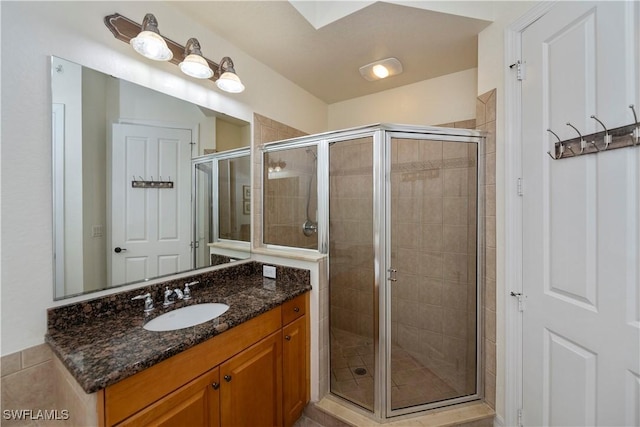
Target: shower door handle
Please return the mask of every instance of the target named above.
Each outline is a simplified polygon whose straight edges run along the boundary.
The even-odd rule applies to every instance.
[[[397,280],[396,276],[397,270],[392,268],[391,268],[387,270],[390,273],[388,279],[389,281],[396,282]]]

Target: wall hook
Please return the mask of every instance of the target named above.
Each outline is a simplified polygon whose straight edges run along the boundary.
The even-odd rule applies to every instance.
[[[550,129],[547,129],[547,132],[551,133],[558,140],[560,153],[559,157],[554,157],[549,150],[548,152],[547,153],[552,159],[556,160],[562,158],[562,157],[564,153],[564,145],[558,135]],[[554,155],[555,153],[555,143],[554,145]],[[572,151],[570,147],[569,149],[573,154],[573,149]]]
[[[566,125],[569,126],[575,130],[578,134],[580,138],[580,145],[581,149],[580,154],[582,154],[583,153],[586,146],[586,143],[582,135],[578,129],[569,122],[567,122]],[[595,144],[595,142],[592,142],[596,151],[600,151]]]
[[[608,132],[608,130],[602,121],[598,119],[595,115],[591,115],[590,117],[598,122],[604,128],[605,132],[604,141],[605,145],[604,150],[606,150],[611,142],[612,142],[612,137]],[[595,140],[594,142],[594,147],[595,145]]]
[[[635,127],[632,134],[632,138],[634,139],[634,145],[640,144],[640,124],[637,117],[635,109],[633,104],[632,104],[628,107],[632,110],[634,118]]]

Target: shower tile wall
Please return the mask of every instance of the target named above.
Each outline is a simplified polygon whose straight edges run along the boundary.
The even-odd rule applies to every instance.
[[[372,139],[368,137],[332,145],[330,149],[330,255],[330,274],[331,324],[334,328],[373,339],[374,325],[373,309],[374,303],[373,287],[374,281],[373,213]]]
[[[262,227],[263,223],[262,206],[262,160],[259,148],[262,144],[277,141],[308,135],[306,133],[256,113],[254,113],[253,164],[253,176],[251,209],[253,213],[253,247],[259,247],[263,246],[263,231]]]
[[[393,285],[392,328],[393,343],[410,353],[413,358],[455,389],[459,396],[475,392],[476,244],[476,158],[475,145],[460,143],[431,141],[397,140],[392,157],[392,210],[396,215],[392,227],[392,264],[398,271],[398,281]],[[473,128],[475,123],[471,121],[460,122],[459,127]]]
[[[314,163],[315,154],[311,154],[308,150],[316,151],[315,147],[311,148],[299,148],[269,153],[266,162],[286,164],[281,172],[271,172],[265,171],[263,182],[265,188],[264,193],[264,243],[301,248],[316,249],[318,244],[316,232],[310,236],[305,236],[302,231],[302,226],[307,218],[307,198],[310,197],[309,212],[312,221],[316,221],[317,201],[317,188]]]
[[[496,88],[479,96],[476,105],[476,129],[486,131],[487,135],[485,154],[485,179],[484,192],[485,204],[483,221],[485,225],[485,259],[483,283],[484,292],[483,299],[484,341],[483,345],[484,363],[484,388],[485,400],[491,407],[495,407],[496,385],[496,95]]]

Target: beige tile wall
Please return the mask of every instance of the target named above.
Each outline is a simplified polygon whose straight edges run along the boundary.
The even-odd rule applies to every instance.
[[[98,424],[97,415],[97,393],[89,394],[85,393],[76,381],[53,353],[47,344],[41,344],[10,355],[3,356],[0,361],[1,366],[2,410],[33,410],[31,417],[36,419],[10,420],[2,417],[0,424],[10,426],[94,426]],[[48,411],[59,411],[54,415],[65,419],[63,410],[68,412],[68,419],[48,420],[38,419],[37,410]]]
[[[52,353],[48,345],[42,344],[9,355],[3,356],[0,361],[1,367],[1,384],[2,388],[1,401],[3,410],[50,410],[59,409],[55,396]],[[14,426],[39,426],[38,421],[26,420],[6,420],[3,415],[1,425]]]
[[[278,141],[308,135],[301,131],[256,113],[254,113],[253,165],[252,202],[252,209],[253,215],[252,219],[253,243],[254,247],[263,247],[263,239],[262,182],[262,154],[260,147],[263,143]],[[292,183],[290,188],[297,188]],[[299,226],[301,227],[302,221]]]
[[[483,304],[484,334],[483,352],[484,356],[484,384],[485,400],[491,407],[495,408],[496,383],[496,172],[495,168],[496,160],[496,90],[494,89],[477,97],[476,112],[476,129],[486,131],[488,135],[485,148],[484,212],[485,236],[485,243],[484,287]]]
[[[314,156],[306,150],[311,150],[315,152],[315,148],[297,148],[267,154],[267,162],[273,162],[285,166],[281,172],[265,173],[263,181],[264,189],[264,243],[299,248],[317,249],[318,245],[317,232],[307,237],[302,231],[302,226],[307,218],[307,200],[309,196],[309,216],[312,221],[316,221],[317,201],[317,183]]]
[[[467,144],[438,141],[397,140],[392,153],[392,215],[393,221],[392,262],[398,271],[398,281],[392,289],[392,335],[395,344],[410,352],[412,356],[463,395],[475,391],[475,383],[476,255],[476,148]],[[447,127],[475,127],[475,120],[446,124]]]
[[[330,245],[330,277],[331,323],[332,327],[373,339],[374,327],[374,263],[373,228],[373,199],[372,138],[368,137],[334,144],[330,150]]]

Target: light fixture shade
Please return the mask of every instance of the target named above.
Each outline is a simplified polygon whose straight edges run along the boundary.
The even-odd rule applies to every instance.
[[[178,65],[182,72],[192,77],[202,79],[207,79],[213,76],[213,72],[206,61],[202,56],[195,54],[190,54]]]
[[[131,39],[130,42],[135,51],[149,59],[160,61],[170,61],[173,57],[173,53],[168,47],[165,40],[160,35],[157,26],[157,21],[153,14],[147,14],[143,21],[142,30],[136,37]]]
[[[230,57],[224,57],[220,62],[217,73],[218,77],[215,84],[222,90],[231,93],[238,93],[243,92],[245,88],[240,79],[235,72],[234,65]]]
[[[369,81],[379,80],[388,77],[399,74],[403,71],[402,63],[396,58],[387,58],[366,65],[359,68],[359,70],[362,77]]]
[[[179,67],[183,73],[195,78],[203,79],[207,79],[213,76],[213,72],[209,66],[209,65],[202,55],[199,41],[195,38],[189,38],[185,47],[185,58],[183,62],[179,63]]]
[[[221,90],[232,93],[240,93],[244,91],[245,87],[242,83],[240,79],[234,72],[226,71],[216,80],[216,84]]]

